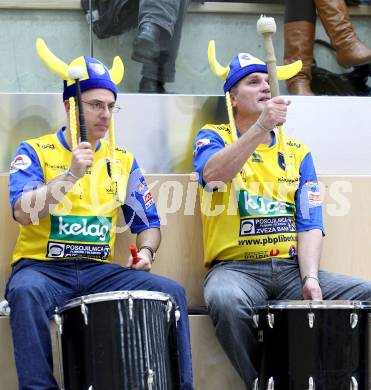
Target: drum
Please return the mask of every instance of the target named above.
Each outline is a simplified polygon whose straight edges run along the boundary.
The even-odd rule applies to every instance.
[[[267,306],[255,308],[254,322],[258,329],[258,341],[261,353],[261,364],[259,376],[255,382],[255,389],[268,390],[370,390],[368,377],[369,333],[369,305],[359,301],[270,301]]]
[[[83,296],[69,301],[62,307],[56,309],[55,321],[56,321],[62,365],[62,389],[74,390],[178,390],[180,386],[176,326],[179,315],[175,302],[169,295],[157,292],[137,291],[118,291]]]
[[[366,331],[367,341],[365,344],[367,349],[366,354],[366,367],[368,367],[367,372],[366,383],[368,383],[368,385],[367,389],[371,389],[371,302],[362,302],[362,310],[364,310],[364,313],[365,321],[367,329]]]

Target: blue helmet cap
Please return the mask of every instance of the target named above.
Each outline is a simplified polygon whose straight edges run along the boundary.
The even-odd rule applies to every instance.
[[[110,90],[114,95],[116,101],[118,90],[115,83],[111,79],[110,74],[107,68],[104,64],[92,57],[84,56],[85,57],[80,57],[73,61],[76,65],[81,66],[86,70],[84,77],[80,79],[80,84],[81,92],[96,88],[101,88]],[[64,81],[63,100],[67,100],[71,97],[76,95],[76,85],[74,81]]]
[[[224,86],[224,93],[228,92],[238,81],[250,74],[256,72],[268,73],[268,69],[266,64],[262,61],[258,59],[247,53],[240,53],[234,56],[229,66],[229,70]]]

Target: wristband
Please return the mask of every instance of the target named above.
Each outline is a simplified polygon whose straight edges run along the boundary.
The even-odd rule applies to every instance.
[[[273,130],[273,127],[272,129],[268,129],[264,126],[263,126],[259,120],[259,119],[254,123],[263,130],[267,132],[269,132]]]
[[[304,286],[307,280],[309,279],[313,279],[317,281],[320,286],[320,282],[318,278],[319,277],[306,275],[302,280],[302,285]]]
[[[151,260],[152,264],[154,262],[156,254],[154,250],[154,249],[149,246],[141,246],[139,249],[140,252],[143,249],[147,249],[151,254],[152,259]]]
[[[67,176],[70,176],[77,180],[81,179],[75,175],[70,171],[72,170],[67,170],[66,173]]]

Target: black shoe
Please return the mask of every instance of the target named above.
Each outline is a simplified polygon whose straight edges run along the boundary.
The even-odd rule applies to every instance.
[[[143,63],[154,63],[160,54],[160,42],[161,28],[155,24],[147,22],[142,24],[139,28],[137,35],[133,43],[133,52],[131,58],[135,61]]]
[[[163,94],[167,93],[167,92],[164,87],[164,83],[160,82],[161,81],[151,79],[144,77],[143,77],[140,82],[139,87],[139,92],[142,93],[152,93]]]

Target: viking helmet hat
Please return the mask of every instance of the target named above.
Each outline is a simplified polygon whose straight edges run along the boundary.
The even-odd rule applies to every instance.
[[[226,102],[232,141],[234,143],[237,139],[237,133],[234,118],[230,95],[230,90],[243,78],[253,73],[257,72],[268,73],[268,67],[264,62],[248,53],[240,53],[234,56],[232,60],[228,66],[221,65],[216,58],[215,48],[215,44],[214,40],[210,40],[208,48],[208,57],[210,68],[214,74],[224,81],[224,92],[226,96]],[[277,76],[278,80],[286,80],[291,78],[297,74],[302,68],[302,63],[300,60],[290,64],[281,66],[277,66]],[[282,141],[283,136],[281,130],[280,145],[280,150],[284,151],[285,147]]]
[[[72,150],[76,147],[78,142],[76,116],[76,100],[79,107],[79,126],[81,139],[86,141],[85,126],[81,98],[81,92],[96,88],[102,88],[110,90],[114,95],[116,101],[117,97],[117,86],[122,80],[124,76],[124,66],[122,60],[117,56],[114,58],[112,68],[108,70],[105,65],[98,60],[94,58],[86,56],[81,56],[75,59],[68,65],[54,55],[48,48],[43,39],[38,38],[36,42],[36,49],[38,54],[51,71],[57,74],[64,80],[63,85],[63,99],[69,101],[70,105],[69,117],[72,142]],[[116,194],[119,190],[117,187],[118,178],[116,168],[114,128],[114,122],[112,116],[109,127],[109,142],[111,166],[111,175],[116,187]]]

